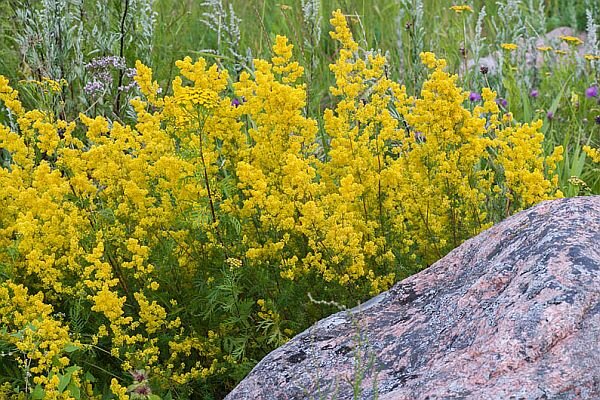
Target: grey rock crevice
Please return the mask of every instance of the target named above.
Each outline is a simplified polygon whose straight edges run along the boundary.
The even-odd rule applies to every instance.
[[[385,400],[444,399],[600,399],[600,196],[590,196],[545,202],[511,217],[466,242],[429,268],[396,284],[392,289],[351,310],[340,312],[320,321],[265,357],[226,399],[355,399],[355,384],[360,376],[360,398]]]

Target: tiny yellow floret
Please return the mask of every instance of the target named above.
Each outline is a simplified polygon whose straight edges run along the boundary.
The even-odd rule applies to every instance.
[[[449,8],[452,10],[456,13],[459,14],[463,12],[473,12],[473,10],[471,6],[467,5],[454,5]]]
[[[502,43],[501,46],[504,49],[508,51],[513,51],[517,49],[518,47],[516,44],[512,43]]]

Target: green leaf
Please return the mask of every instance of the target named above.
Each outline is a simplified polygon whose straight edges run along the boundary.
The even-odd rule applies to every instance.
[[[554,99],[548,111],[554,114],[558,108],[559,105],[568,83],[571,80],[569,79],[564,82],[562,87],[559,93]],[[550,126],[548,122],[546,122],[542,127],[541,131],[545,135]]]
[[[68,345],[64,347],[64,351],[68,353],[71,353],[75,351],[79,350],[79,347],[72,344],[68,344]]]
[[[521,101],[523,108],[523,120],[526,121],[531,121],[533,118],[533,114],[531,105],[529,97],[529,92],[528,94],[526,90],[522,90],[521,93]]]
[[[148,396],[148,400],[161,400],[161,397],[155,394],[151,394]]]
[[[76,365],[69,367],[66,369],[67,374],[68,373],[73,373],[73,372],[81,370],[82,368]]]
[[[97,381],[96,380],[96,379],[89,371],[85,373],[85,380],[92,383]]]
[[[81,397],[81,393],[79,387],[74,383],[76,382],[70,382],[70,383],[67,388],[71,395],[73,397],[77,400],[79,400]]]
[[[41,400],[45,398],[45,392],[42,388],[41,385],[38,384],[33,390],[31,393],[31,399],[34,400]]]
[[[72,373],[68,373],[64,375],[61,375],[59,379],[58,390],[60,393],[64,392],[64,391],[69,384],[71,380],[71,377]]]

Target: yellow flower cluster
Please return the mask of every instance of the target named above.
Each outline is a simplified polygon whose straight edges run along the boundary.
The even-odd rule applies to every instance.
[[[177,316],[168,317],[168,308],[158,302],[159,275],[150,259],[152,250],[165,240],[182,240],[181,246],[175,245],[175,254],[184,254],[195,242],[184,243],[192,234],[177,227],[182,210],[191,208],[207,194],[205,187],[195,179],[197,154],[189,160],[178,156],[172,130],[161,129],[162,120],[172,121],[181,141],[196,153],[199,149],[192,135],[196,117],[187,111],[197,106],[207,108],[216,101],[223,102],[212,89],[219,80],[209,74],[191,90],[180,85],[164,107],[164,114],[147,112],[148,104],[138,99],[132,103],[138,113],[135,127],[80,114],[81,125],[56,119],[49,111],[24,111],[18,99],[18,93],[9,87],[4,77],[0,77],[0,98],[17,119],[19,131],[15,132],[4,126],[0,126],[0,147],[10,152],[9,167],[0,169],[0,183],[3,188],[0,198],[0,262],[9,268],[6,272],[12,279],[27,283],[29,289],[45,293],[45,303],[40,294],[20,303],[21,292],[0,297],[1,314],[10,319],[16,306],[27,308],[19,313],[35,313],[27,326],[20,323],[10,326],[9,336],[21,331],[25,338],[17,343],[33,362],[30,371],[49,397],[54,384],[47,372],[64,369],[70,360],[64,356],[64,347],[55,344],[69,341],[68,330],[51,317],[52,304],[63,308],[72,298],[91,303],[88,310],[96,315],[96,332],[92,332],[92,344],[103,347],[122,363],[124,372],[134,367],[150,367],[157,377],[174,380],[190,371],[165,371],[159,363],[160,350],[157,337],[168,332],[179,333],[181,322]],[[139,65],[138,81],[155,108],[164,104],[149,69]],[[181,65],[183,76],[199,75],[185,59]],[[228,133],[231,126],[217,120],[203,122]],[[18,290],[10,281],[0,284],[0,295]],[[216,156],[206,152],[205,157],[215,164]],[[226,82],[226,74],[220,74],[222,83]],[[172,340],[177,344],[188,336]]]
[[[0,99],[10,111],[18,116],[22,114],[24,110],[21,103],[18,99],[18,92],[10,87],[8,79],[0,74]]]
[[[339,10],[338,10],[333,13],[333,17],[330,21],[334,28],[334,31],[330,32],[331,38],[340,42],[344,48],[350,51],[358,51],[358,45],[353,39],[351,31],[346,21],[345,15]]]
[[[508,51],[513,51],[517,49],[518,47],[516,44],[512,43],[502,43],[501,46],[504,49]]]
[[[467,5],[454,5],[449,8],[452,10],[456,13],[459,14],[463,12],[473,12],[473,10],[471,6]]]
[[[293,47],[285,37],[276,36],[272,60],[254,60],[254,71],[243,71],[236,83],[219,67],[187,57],[176,63],[181,74],[172,81],[173,95],[163,95],[149,68],[138,62],[136,80],[145,99],[134,98],[135,120],[130,125],[80,113],[79,122],[59,120],[50,110],[25,110],[7,80],[0,76],[0,99],[10,111],[16,127],[0,126],[0,147],[11,154],[6,167],[0,168],[0,255],[4,278],[0,285],[0,317],[7,328],[0,340],[9,341],[32,361],[30,371],[48,394],[55,390],[55,377],[69,366],[68,345],[92,344],[122,370],[111,372],[126,377],[130,370],[145,369],[159,386],[168,387],[238,372],[266,348],[285,342],[302,323],[290,322],[304,306],[297,296],[308,288],[325,292],[338,288],[359,298],[385,290],[398,279],[432,262],[502,217],[540,201],[559,196],[554,170],[563,148],[544,158],[539,122],[520,124],[499,110],[493,90],[482,90],[483,104],[470,109],[465,106],[468,95],[445,70],[446,62],[427,52],[420,57],[431,72],[419,96],[409,97],[405,88],[389,78],[387,60],[381,53],[360,50],[341,11],[333,12],[331,36],[340,43],[339,57],[330,67],[336,82],[330,89],[336,105],[324,111],[322,131],[315,119],[307,117],[303,69],[293,58]],[[71,337],[68,327],[52,312],[69,310],[76,298],[89,314],[80,336]],[[127,387],[117,380],[102,383],[120,399],[128,398]]]
[[[54,93],[58,93],[62,92],[62,88],[67,85],[67,81],[63,79],[58,81],[45,77],[43,77],[41,81],[34,80],[22,81],[21,83],[31,84],[39,87],[44,92]]]
[[[73,399],[68,391],[59,388],[59,373],[63,372],[70,363],[69,357],[65,355],[69,347],[77,347],[80,343],[71,339],[68,327],[53,316],[53,307],[44,302],[44,295],[40,292],[32,296],[26,287],[7,280],[0,285],[0,323],[3,328],[0,332],[0,340],[13,346],[19,355],[18,360],[19,365],[33,376],[32,383],[41,387],[47,399]],[[71,378],[78,380],[76,376]]]
[[[597,148],[593,148],[589,145],[585,145],[584,147],[583,145],[583,150],[587,155],[587,156],[591,158],[594,163],[600,163],[600,150]]]
[[[567,36],[563,35],[564,36],[560,36],[560,39],[567,43],[571,45],[578,46],[583,44],[585,42],[578,37],[571,36]]]

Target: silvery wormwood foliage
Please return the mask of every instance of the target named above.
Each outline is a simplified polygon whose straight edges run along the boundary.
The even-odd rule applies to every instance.
[[[217,35],[217,47],[216,52],[221,55],[225,55],[226,52],[233,58],[235,71],[241,70],[245,66],[249,64],[249,59],[241,54],[240,45],[241,34],[240,33],[240,28],[241,19],[237,17],[231,3],[227,9],[224,5],[222,0],[206,0],[201,3],[201,7],[206,7],[207,11],[202,14],[201,22],[203,23]]]
[[[525,23],[521,9],[522,5],[521,0],[508,0],[504,2],[497,2],[498,7],[497,14],[497,18],[492,18],[492,24],[496,32],[496,38],[498,43],[517,43],[521,37],[522,38],[525,33]],[[498,75],[502,80],[503,74],[504,55],[503,52],[498,52]]]
[[[413,40],[418,55],[423,49],[423,40],[425,35],[425,31],[423,23],[424,7],[422,0],[400,0],[400,7],[397,22],[397,35],[399,39],[399,47],[402,47],[402,43],[401,39],[402,35],[402,29],[413,28],[415,33]]]
[[[526,29],[529,31],[534,31],[530,33],[539,36],[545,34],[546,29],[547,25],[545,5],[545,0],[537,0],[537,5],[535,4],[536,0],[528,0],[527,7],[528,11],[528,15],[526,19],[527,23]]]
[[[16,22],[18,26],[15,38],[26,70],[30,70],[33,78],[48,77],[56,80],[65,79],[70,82],[83,77],[83,50],[84,30],[82,18],[83,12],[83,0],[42,0],[39,7],[35,8],[31,7],[29,2],[17,1],[15,5]]]
[[[149,63],[153,48],[153,36],[157,18],[157,14],[153,9],[154,0],[130,0],[130,10],[127,23],[131,30],[135,27],[135,33],[129,37],[130,45],[134,45],[136,49],[136,58],[145,63]]]
[[[303,20],[304,26],[308,28],[308,35],[305,39],[305,45],[308,47],[315,47],[319,43],[321,35],[321,24],[322,20],[321,15],[321,4],[320,0],[302,0],[301,3],[303,15]]]
[[[413,71],[411,79],[416,81],[417,77],[417,73],[412,70],[415,68],[420,68],[420,64],[417,60],[419,59],[419,55],[424,49],[425,28],[423,23],[424,9],[423,0],[400,0],[399,5],[400,5],[396,21],[396,33],[401,56],[398,65],[399,71]],[[406,48],[404,39],[407,32],[409,36]],[[412,67],[408,64],[414,63]]]
[[[482,33],[483,23],[487,14],[485,6],[483,6],[480,11],[478,17],[475,28],[475,34],[470,46],[474,61],[474,65],[477,69],[479,66],[479,61],[481,57],[481,53],[484,47],[485,38]]]
[[[120,0],[121,7],[107,7],[107,0],[95,0],[94,7],[87,10],[93,18],[88,17],[89,41],[92,41],[95,47],[90,54],[95,56],[120,53],[120,42],[123,41],[125,49],[128,54],[133,53],[135,59],[138,59],[147,64],[151,62],[151,56],[154,42],[153,38],[158,14],[152,9],[156,0]],[[123,32],[119,31],[123,20]],[[87,4],[90,0],[84,0]]]
[[[598,8],[594,5],[588,0],[586,3],[586,27],[587,39],[585,45],[585,53],[593,55],[600,56],[600,43],[598,39],[598,29],[599,27],[596,21],[598,14]],[[592,60],[591,64],[596,70],[599,75],[600,73],[600,62],[597,60]]]
[[[126,68],[124,56],[120,51],[123,46],[128,58],[140,59],[146,63],[151,61],[154,28],[156,21],[156,14],[152,8],[155,0],[126,0],[122,4],[123,8],[107,7],[107,0],[40,0],[35,2],[24,0],[9,0],[15,13],[14,26],[16,46],[19,50],[22,62],[20,70],[23,78],[40,80],[43,76],[56,80],[65,79],[71,86],[72,90],[63,94],[66,115],[77,113],[82,103],[87,107],[98,98],[100,93],[107,94],[107,89],[118,89],[118,93],[131,89],[134,70]],[[113,74],[116,70],[119,75],[120,88],[112,84]],[[114,57],[110,55],[118,55],[118,59]]]
[[[527,0],[524,14],[525,26],[523,32],[523,36],[521,54],[523,54],[525,62],[532,68],[521,69],[523,79],[526,87],[533,87],[537,85],[537,58],[536,60],[538,41],[540,37],[545,36],[547,23],[544,0]]]

